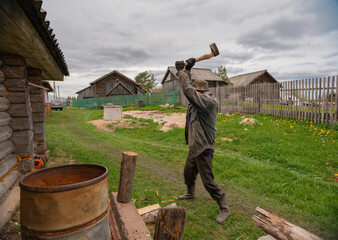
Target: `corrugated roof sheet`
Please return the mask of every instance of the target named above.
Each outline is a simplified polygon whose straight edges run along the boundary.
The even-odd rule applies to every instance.
[[[52,28],[50,26],[50,22],[46,18],[47,12],[41,8],[42,4],[42,0],[18,0],[18,2],[32,24],[49,50],[55,60],[60,68],[62,72],[65,76],[69,76],[68,67],[65,61],[64,55],[60,48]]]
[[[212,69],[198,68],[192,68],[190,74],[191,72],[192,78],[193,80],[198,79],[202,79],[208,81],[223,81],[221,82],[225,81],[210,70]],[[161,83],[163,84],[164,81],[169,73],[170,72],[176,77],[177,72],[176,67],[173,66],[169,66],[163,78]]]

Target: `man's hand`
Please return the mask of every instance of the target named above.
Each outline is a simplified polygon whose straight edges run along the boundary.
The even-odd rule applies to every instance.
[[[175,66],[177,70],[178,71],[183,70],[185,65],[184,62],[185,61],[177,61],[175,62]]]
[[[193,66],[194,66],[196,59],[194,58],[190,58],[185,61],[189,64],[185,67],[185,69],[190,71]]]

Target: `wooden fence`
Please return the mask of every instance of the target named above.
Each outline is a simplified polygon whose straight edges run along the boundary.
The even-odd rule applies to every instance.
[[[277,83],[264,83],[252,84],[245,87],[237,87],[231,86],[219,88],[219,94],[211,89],[211,92],[214,92],[220,103],[220,111],[223,112],[249,114],[254,114],[259,113],[305,120],[308,119],[315,122],[328,123],[334,124],[338,119],[338,114],[337,107],[338,103],[337,94],[338,85],[337,76],[332,77],[316,78],[281,82]]]

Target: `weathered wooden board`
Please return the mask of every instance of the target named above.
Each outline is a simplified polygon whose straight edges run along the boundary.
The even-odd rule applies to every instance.
[[[161,208],[162,207],[158,204],[155,204],[151,205],[138,209],[137,210],[140,215],[141,215],[157,210]]]
[[[13,132],[12,128],[9,126],[3,126],[1,127],[0,128],[0,142],[3,142],[7,140],[12,137]]]
[[[14,147],[15,147],[13,143],[11,141],[7,140],[7,141],[0,143],[0,159],[2,159],[13,152],[14,151]]]
[[[274,237],[280,240],[305,240],[303,239],[312,240],[323,240],[323,239],[297,226],[276,215],[271,212],[258,207],[257,206],[256,210],[259,214],[258,216],[254,215],[252,218],[259,227],[264,231]]]
[[[12,118],[7,112],[0,112],[0,126],[4,126],[9,125],[10,122]]]
[[[13,92],[9,92],[6,98],[12,103],[10,104],[24,104],[30,101],[30,97],[28,93],[29,92],[15,92],[11,91]]]
[[[43,102],[33,102],[35,103],[31,103],[32,111],[34,113],[43,113],[44,111],[44,109],[45,107]]]
[[[11,104],[9,100],[6,98],[1,97],[0,100],[0,111],[5,111],[9,109]]]
[[[13,92],[13,91],[18,92],[23,92],[28,91],[28,87],[27,82],[21,79],[7,79],[7,81],[5,81],[5,86],[9,92],[10,91]]]
[[[15,131],[10,139],[14,144],[15,145],[32,145],[33,143],[33,131],[31,130],[26,130],[24,131]]]
[[[18,66],[7,66],[3,68],[2,69],[2,70],[7,80],[10,79],[26,79],[27,75],[26,67]]]
[[[16,156],[12,154],[8,154],[7,156],[0,160],[0,179],[4,177],[8,172],[14,168],[17,163],[17,158]]]
[[[31,117],[32,115],[32,111],[31,106],[28,102],[28,104],[11,104],[10,108],[8,109],[8,113],[13,117]]]
[[[186,213],[184,208],[163,208],[159,210],[157,217],[154,236],[154,240],[180,240],[183,238]]]
[[[33,129],[33,124],[32,119],[27,117],[28,118],[12,118],[9,124],[15,132],[16,131],[20,131],[29,130]]]

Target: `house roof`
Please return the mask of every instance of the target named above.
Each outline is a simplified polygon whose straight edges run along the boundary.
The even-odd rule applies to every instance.
[[[90,86],[92,85],[89,86],[78,91],[75,93],[77,94],[93,86]]]
[[[133,94],[133,92],[128,89],[124,84],[120,82],[121,83],[119,83],[109,91],[106,95],[107,96],[113,91],[119,87],[120,86],[121,86],[127,91],[131,94]]]
[[[191,71],[192,79],[202,79],[208,81],[223,81],[221,82],[225,81],[210,70],[212,69],[199,68],[192,68]],[[172,66],[169,66],[161,82],[163,84],[169,73],[172,73],[175,77],[177,80],[177,75],[176,77],[177,72],[176,67]]]
[[[48,89],[47,91],[50,92],[54,92],[54,89],[53,89],[48,81],[42,81],[42,86]]]
[[[45,44],[51,53],[60,68],[65,76],[69,76],[68,66],[65,61],[64,55],[60,48],[54,33],[53,32],[53,28],[50,27],[50,21],[46,19],[47,12],[42,8],[41,8],[43,0],[18,0],[18,2],[38,33]]]
[[[254,81],[258,78],[265,74],[267,74],[276,82],[278,81],[266,70],[260,70],[262,71],[258,71],[245,74],[229,77],[230,83],[231,83],[235,86],[246,86],[250,84],[250,83]]]
[[[102,80],[110,75],[115,74],[117,74],[125,78],[129,81],[138,86],[139,86],[139,84],[135,82],[135,81],[119,72],[117,70],[113,70],[113,71],[107,74],[106,74],[90,83],[90,85],[93,85]]]

